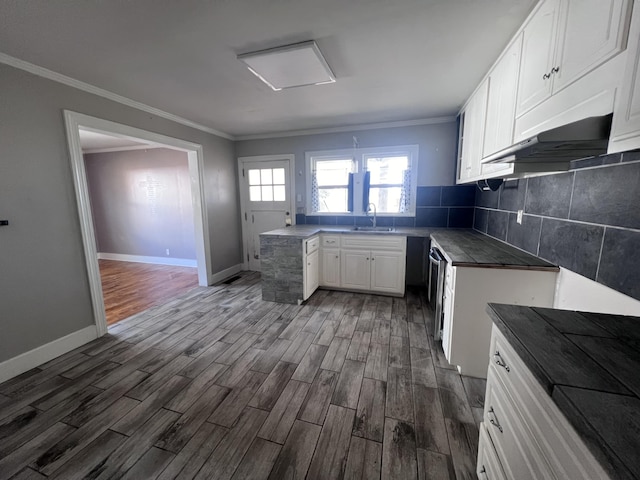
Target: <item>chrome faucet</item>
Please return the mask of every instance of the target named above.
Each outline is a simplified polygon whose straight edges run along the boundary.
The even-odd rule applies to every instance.
[[[367,207],[366,215],[369,216],[370,210],[372,206],[374,214],[372,220],[373,227],[376,228],[377,219],[377,215],[376,206],[374,203],[369,203]]]

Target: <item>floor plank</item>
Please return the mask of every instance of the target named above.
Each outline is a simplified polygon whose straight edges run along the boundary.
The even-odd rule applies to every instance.
[[[307,422],[314,423],[321,425],[324,423],[329,404],[339,376],[336,372],[325,370],[320,370],[313,382],[299,413],[298,418]]]
[[[347,461],[344,478],[351,480],[366,480],[380,478],[382,455],[382,444],[356,436],[352,436]]]
[[[439,453],[418,448],[417,451],[418,473],[418,480],[456,480],[455,474],[451,460],[449,456]]]
[[[232,480],[266,480],[268,477],[279,454],[281,449],[281,445],[257,437],[253,442],[233,475]]]
[[[237,423],[220,442],[211,455],[194,478],[197,480],[208,480],[214,478],[217,480],[223,480],[230,479],[247,451],[261,426],[268,414],[261,410],[247,407],[243,412]]]
[[[410,369],[405,369],[389,367],[388,372],[386,408],[385,416],[412,423],[414,413]]]
[[[353,409],[357,409],[359,395],[365,367],[364,363],[351,360],[346,360],[339,377],[332,398],[331,403],[337,405]]]
[[[281,444],[284,444],[301,406],[310,388],[310,384],[291,380],[287,385],[274,406],[258,434],[259,437]]]
[[[350,443],[352,425],[355,414],[354,410],[334,405],[330,405],[328,412],[309,470],[307,477],[310,480],[338,479],[343,477],[346,466],[348,447]]]
[[[382,480],[391,480],[398,479],[409,480],[417,478],[417,464],[416,455],[415,434],[413,424],[391,418],[386,418],[385,423],[381,477]]]
[[[386,392],[386,383],[375,379],[364,378],[362,382],[362,386],[359,398],[352,434],[361,437],[379,442],[383,441]]]
[[[298,420],[296,420],[286,441],[277,459],[268,480],[305,480],[321,430],[321,426]]]

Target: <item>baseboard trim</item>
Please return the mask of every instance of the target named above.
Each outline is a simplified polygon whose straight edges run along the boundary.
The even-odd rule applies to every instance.
[[[227,278],[240,272],[243,268],[243,264],[238,264],[233,266],[214,274],[210,275],[210,285],[212,285],[226,279]]]
[[[193,267],[197,267],[197,261],[194,259],[186,259],[166,257],[158,257],[122,254],[98,252],[98,259],[104,259],[109,260],[130,262],[152,264],[175,266]]]
[[[92,325],[24,353],[0,363],[0,383],[10,379],[40,365],[98,338],[96,325]]]

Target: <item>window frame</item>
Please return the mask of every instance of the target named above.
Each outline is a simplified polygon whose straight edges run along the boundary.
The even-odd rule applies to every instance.
[[[306,215],[313,216],[360,216],[367,215],[363,203],[363,184],[366,161],[366,157],[385,156],[408,156],[411,173],[411,198],[406,212],[377,212],[377,216],[400,217],[414,217],[416,213],[416,202],[419,160],[419,145],[399,145],[397,146],[371,147],[352,149],[342,149],[305,152],[306,178],[306,198],[305,207]],[[343,159],[351,158],[354,163],[354,194],[354,212],[316,212],[312,210],[311,191],[312,172],[317,161]]]

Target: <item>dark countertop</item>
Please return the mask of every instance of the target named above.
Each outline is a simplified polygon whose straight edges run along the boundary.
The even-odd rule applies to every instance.
[[[317,234],[324,233],[371,235],[398,235],[410,237],[430,238],[437,243],[449,263],[454,266],[469,267],[544,270],[559,271],[557,266],[528,253],[524,252],[504,243],[470,229],[415,228],[409,227],[396,227],[391,231],[359,231],[350,226],[303,225],[282,228],[262,233],[260,236],[296,238],[305,239]]]
[[[559,271],[557,266],[528,253],[473,230],[461,229],[444,229],[432,231],[431,238],[437,243],[448,262],[454,266],[492,268],[505,268]]]
[[[489,303],[487,311],[494,322],[597,459],[612,478],[627,479],[640,478],[640,317],[580,312]]]
[[[325,233],[369,235],[374,235],[418,237],[428,238],[435,229],[431,228],[399,227],[393,227],[393,231],[368,231],[354,230],[354,226],[318,225],[297,225],[269,231],[260,234],[261,236],[280,237],[292,237],[304,239],[320,233]]]

